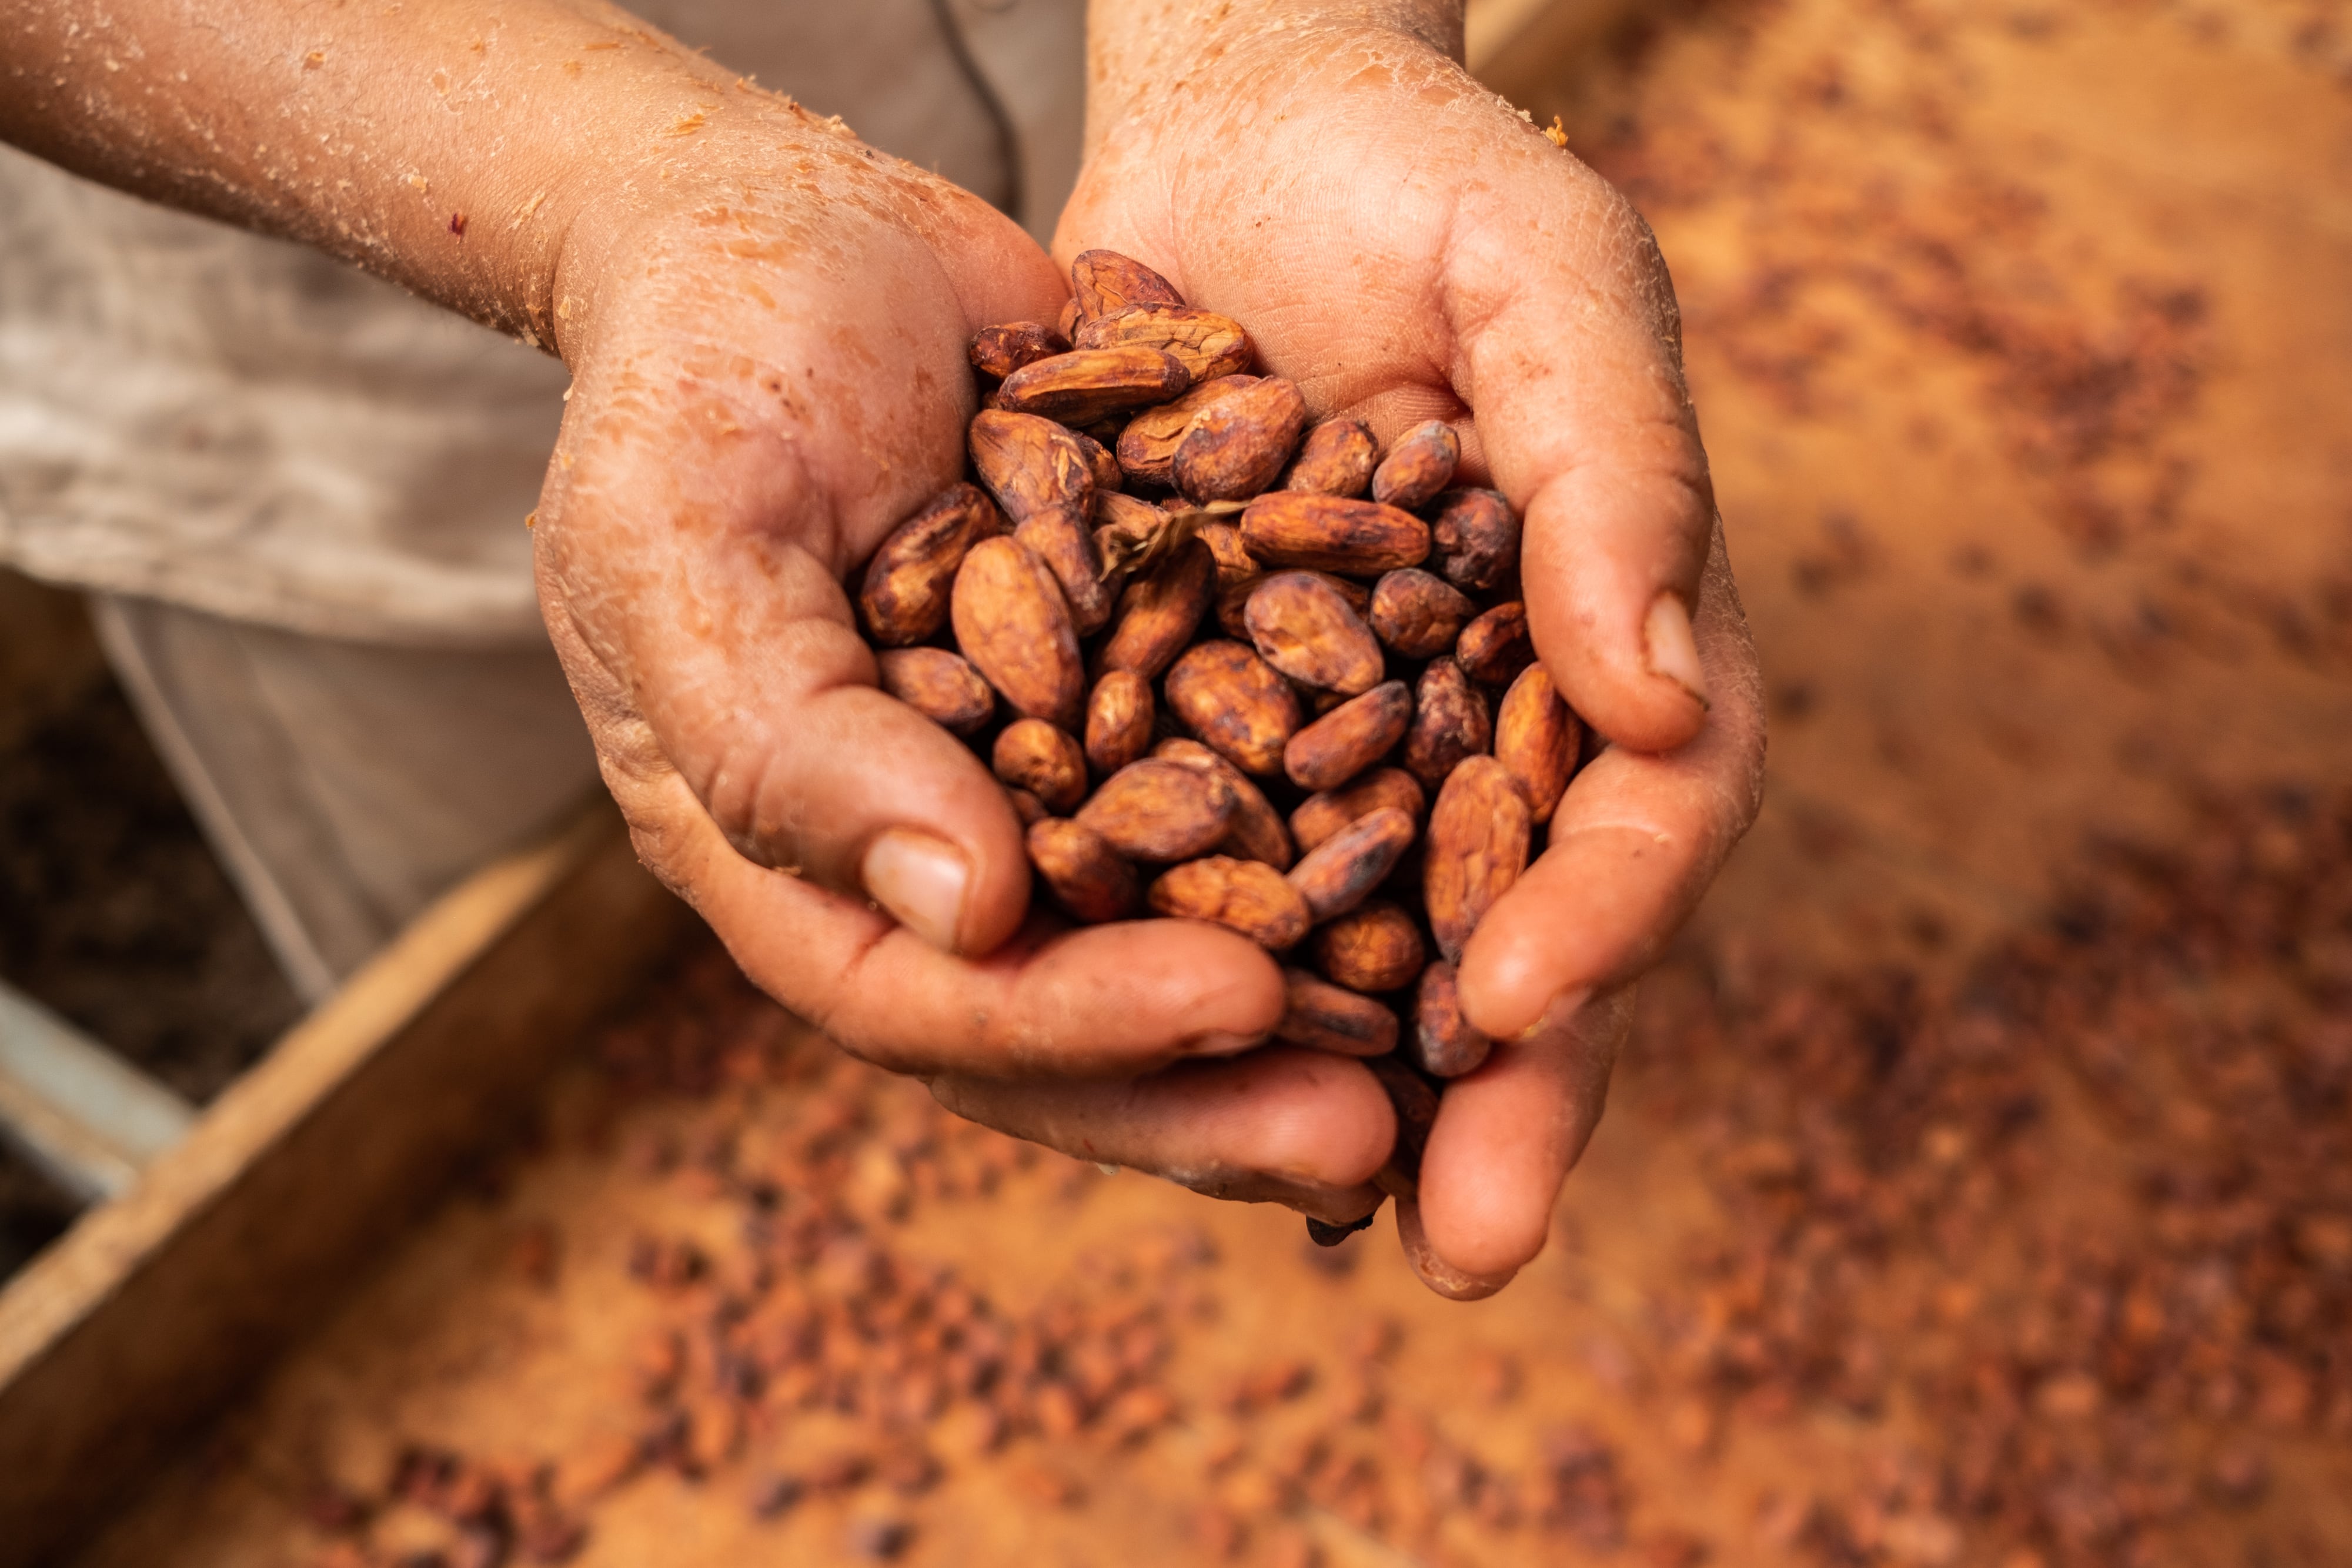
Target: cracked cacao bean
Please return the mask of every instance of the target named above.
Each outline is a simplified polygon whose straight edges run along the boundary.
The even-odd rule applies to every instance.
[[[1069,506],[1090,507],[1094,487],[1094,468],[1079,436],[1055,422],[1034,415],[983,410],[973,418],[968,430],[968,449],[982,482],[1015,525],[1045,508]]]
[[[1216,752],[1194,740],[1171,737],[1152,748],[1152,756],[1216,773],[1234,794],[1235,805],[1227,831],[1218,848],[1237,857],[1259,862],[1286,871],[1295,858],[1290,836],[1281,818],[1254,782]]]
[[[1107,249],[1093,249],[1080,254],[1072,264],[1073,305],[1076,320],[1083,322],[1130,306],[1151,304],[1181,305],[1185,302],[1165,277],[1139,261]]]

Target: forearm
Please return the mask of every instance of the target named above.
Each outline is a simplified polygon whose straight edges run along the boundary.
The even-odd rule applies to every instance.
[[[1294,47],[1307,47],[1316,34],[1382,30],[1411,36],[1458,61],[1463,57],[1464,0],[1270,0],[1235,5],[1227,0],[1088,0],[1089,89],[1086,135],[1089,155],[1109,129],[1148,99],[1182,91],[1195,68],[1239,47],[1289,34]]]
[[[320,246],[499,329],[551,347],[559,330],[555,275],[565,235],[600,192],[665,178],[665,165],[692,159],[697,141],[740,94],[734,78],[600,0],[526,0],[492,9],[452,0],[368,0],[339,5],[280,5],[263,0],[25,0],[0,19],[0,138],[103,183],[159,201]]]

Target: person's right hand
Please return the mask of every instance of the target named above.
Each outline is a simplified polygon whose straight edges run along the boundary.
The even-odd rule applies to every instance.
[[[1279,971],[1242,936],[1197,923],[1129,924],[1069,932],[1030,914],[1023,829],[987,768],[947,731],[883,693],[843,586],[893,527],[962,472],[965,428],[976,403],[965,346],[981,324],[1056,318],[1066,290],[1048,258],[1013,224],[963,191],[866,148],[837,124],[766,99],[730,105],[667,171],[587,205],[566,245],[556,277],[556,338],[575,381],[534,527],[542,610],[642,859],[707,918],[752,980],[864,1058],[936,1081],[957,1109],[1081,1156],[1171,1174],[1207,1191],[1280,1198],[1335,1218],[1360,1209],[1394,1125],[1378,1089],[1335,1060],[1279,1049],[1228,1059],[1265,1037],[1283,1007]]]

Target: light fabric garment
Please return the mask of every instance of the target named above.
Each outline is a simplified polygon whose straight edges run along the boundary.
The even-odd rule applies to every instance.
[[[562,366],[314,252],[141,203],[0,147],[0,563],[93,593],[104,645],[150,731],[297,988],[315,999],[465,871],[543,825],[592,787],[593,758],[538,618],[525,528],[561,413]],[[932,0],[657,0],[635,7],[658,26],[820,112],[840,114],[867,141],[999,201],[1020,190],[1022,220],[1044,235],[1076,172],[1083,88],[1083,0],[949,0],[967,51],[1016,128],[1020,169],[1008,168],[997,123],[955,54]]]

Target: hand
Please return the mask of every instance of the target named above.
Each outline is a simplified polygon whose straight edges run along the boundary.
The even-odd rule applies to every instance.
[[[961,191],[865,148],[845,131],[778,107],[746,117],[678,176],[587,210],[560,265],[554,298],[561,345],[576,378],[536,523],[536,555],[546,618],[643,859],[707,918],[752,979],[858,1054],[898,1071],[969,1076],[962,1109],[1089,1158],[1191,1168],[1237,1166],[1315,1186],[1357,1185],[1385,1156],[1387,1107],[1364,1092],[1338,1149],[1282,1132],[1301,1095],[1323,1103],[1330,1063],[1265,1057],[1240,1071],[1255,1088],[1240,1106],[1202,1103],[1192,1074],[1128,1082],[1166,1063],[1232,1053],[1264,1038],[1283,1005],[1276,968],[1242,937],[1206,926],[1115,926],[1068,933],[1026,913],[1029,875],[1020,826],[988,769],[947,732],[881,692],[842,584],[893,526],[960,474],[974,395],[964,348],[979,324],[1056,316],[1066,291],[1049,262],[1012,224]],[[1103,1080],[1076,1092],[1118,1099],[1074,1120],[1058,1113],[1070,1092],[1034,1082],[1074,1074]]]
[[[1417,1215],[1402,1215],[1425,1278],[1454,1295],[1494,1290],[1542,1248],[1558,1189],[1597,1123],[1611,1066],[1631,1018],[1627,988],[1685,916],[1759,807],[1764,735],[1758,670],[1725,555],[1705,456],[1684,384],[1675,296],[1647,226],[1615,191],[1472,79],[1430,39],[1388,26],[1301,17],[1360,7],[1285,6],[1185,33],[1156,0],[1129,0],[1136,16],[1102,26],[1087,162],[1055,237],[1057,258],[1104,246],[1160,269],[1190,301],[1246,323],[1266,369],[1297,381],[1316,414],[1355,413],[1384,439],[1427,417],[1454,421],[1464,440],[1463,483],[1493,483],[1525,515],[1524,587],[1538,654],[1571,705],[1614,744],[1580,774],[1553,821],[1548,850],[1480,926],[1461,964],[1462,998],[1470,1019],[1501,1042],[1486,1066],[1450,1086],[1423,1165]],[[1336,1096],[1318,1112],[1334,1123],[1360,1113]]]

